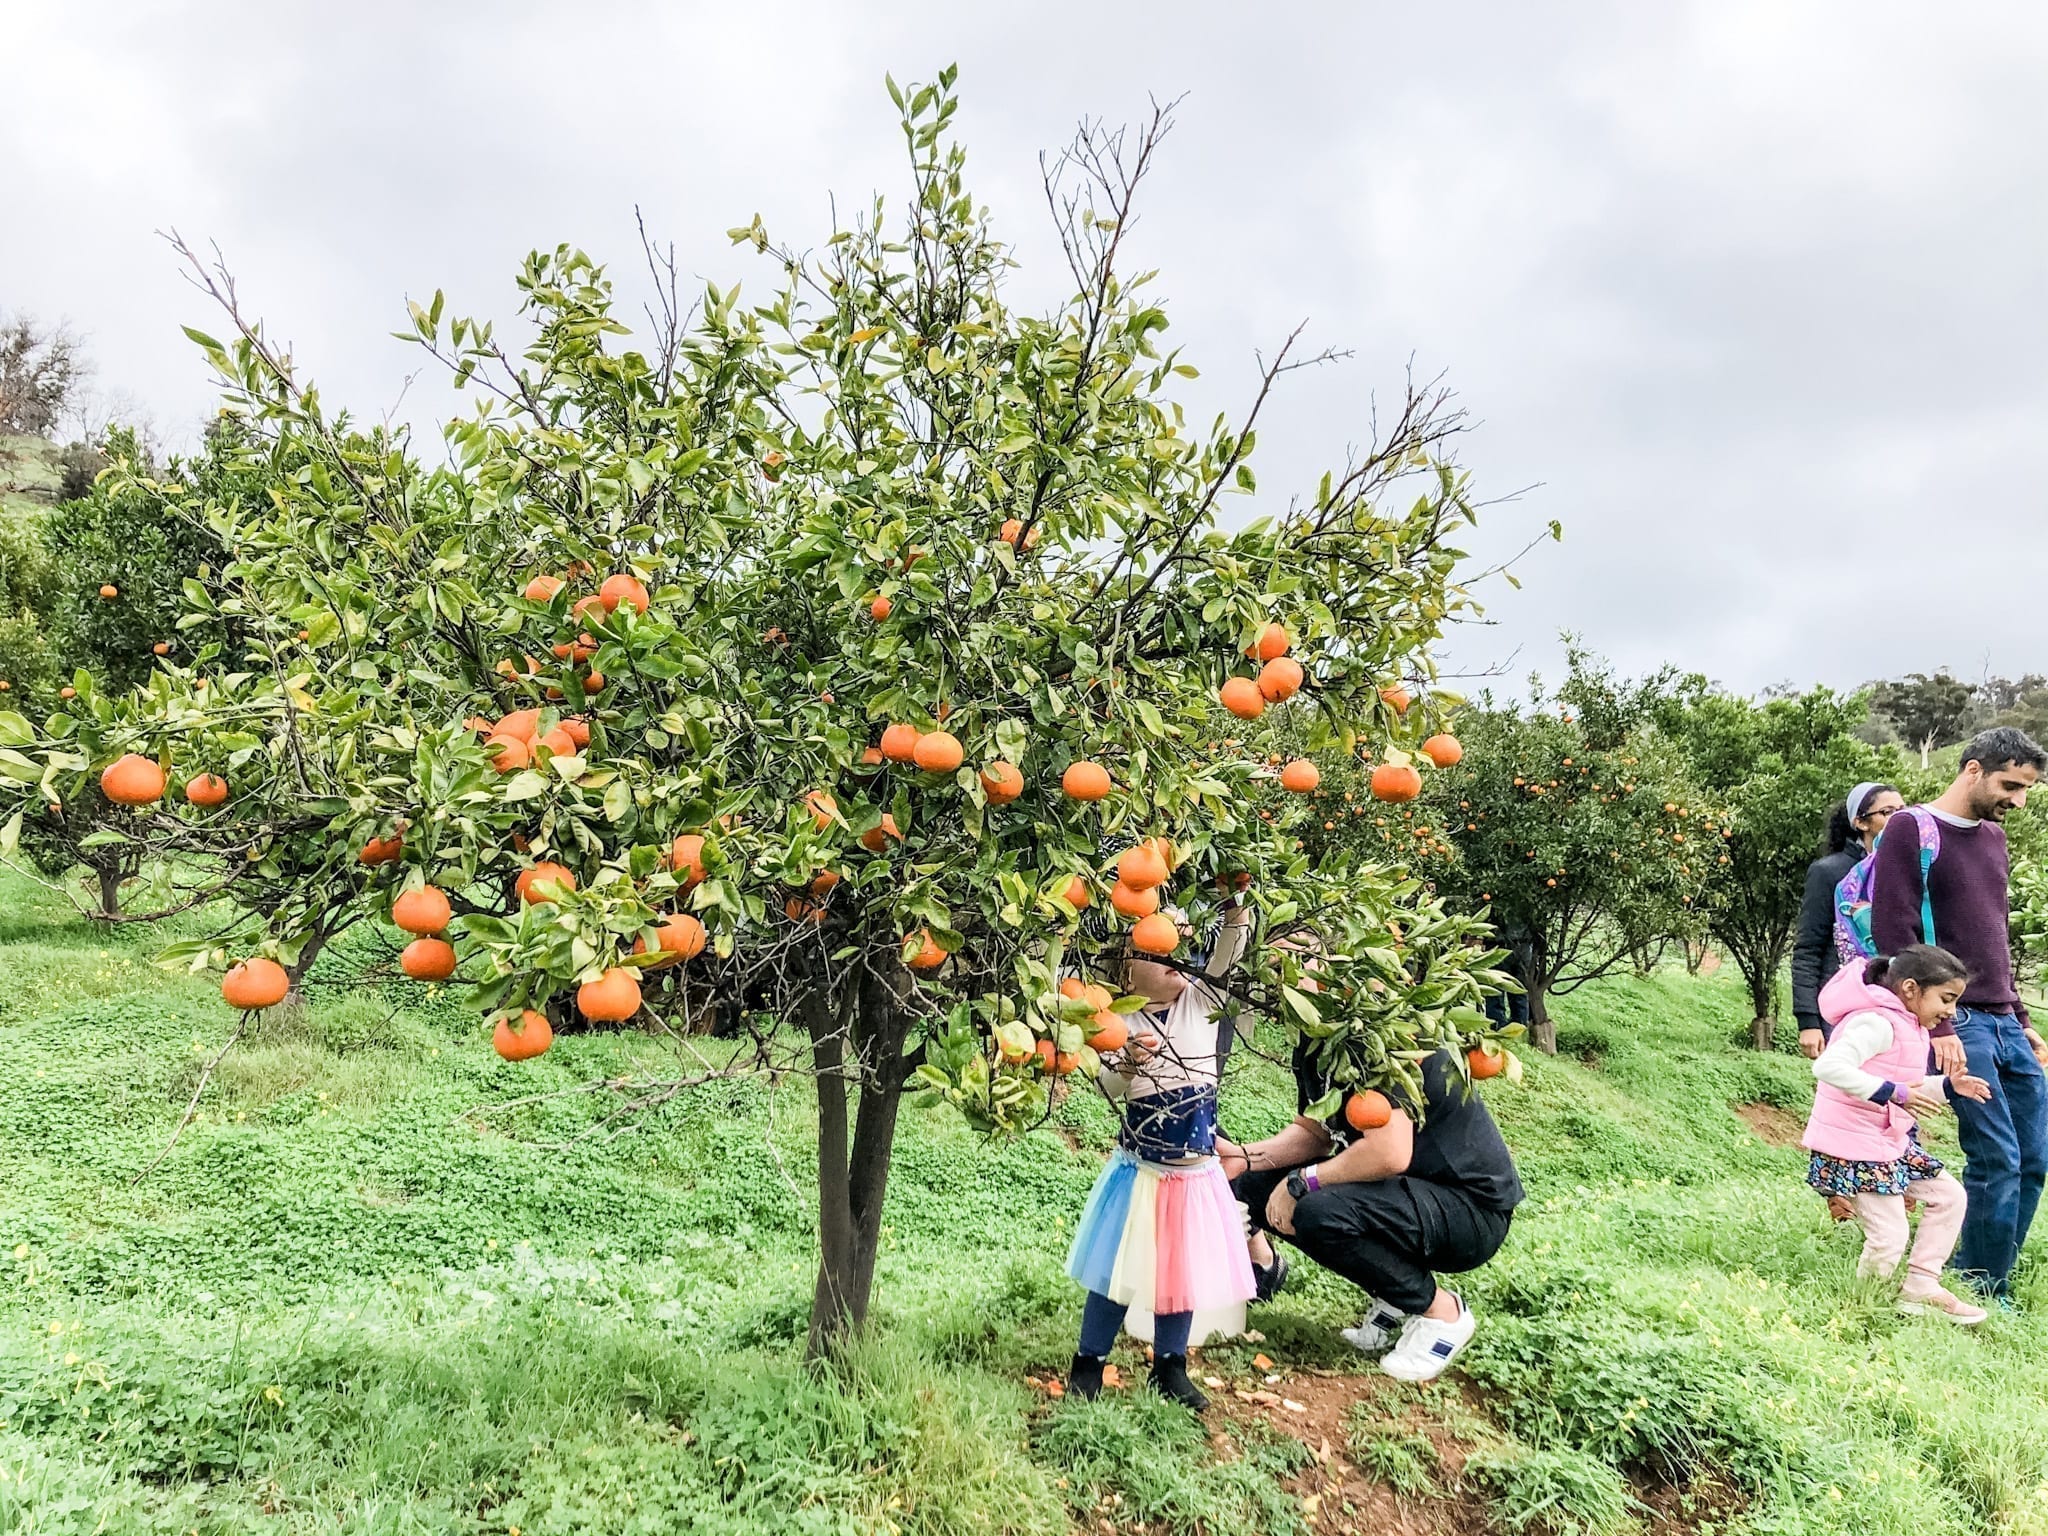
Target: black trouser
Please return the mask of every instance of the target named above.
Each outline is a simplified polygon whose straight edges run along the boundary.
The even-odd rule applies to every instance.
[[[1402,1312],[1413,1315],[1426,1309],[1436,1297],[1435,1273],[1465,1272],[1483,1265],[1498,1251],[1510,1226],[1510,1214],[1482,1206],[1460,1189],[1404,1175],[1379,1181],[1328,1185],[1297,1202],[1291,1241],[1306,1256]],[[1243,1174],[1231,1185],[1238,1200],[1246,1205],[1256,1228],[1271,1232],[1264,1213],[1271,1194],[1292,1169],[1258,1169]]]

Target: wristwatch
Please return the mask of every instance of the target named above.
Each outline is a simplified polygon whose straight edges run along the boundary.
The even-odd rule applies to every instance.
[[[1286,1186],[1291,1197],[1298,1201],[1320,1188],[1320,1181],[1314,1164],[1307,1167],[1295,1170],[1287,1177]]]

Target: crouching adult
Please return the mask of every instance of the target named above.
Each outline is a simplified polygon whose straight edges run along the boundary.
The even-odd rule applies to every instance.
[[[1422,1062],[1420,1104],[1392,1092],[1393,1112],[1385,1125],[1356,1131],[1341,1112],[1324,1121],[1302,1114],[1274,1137],[1239,1148],[1218,1143],[1235,1192],[1252,1217],[1252,1257],[1262,1300],[1271,1297],[1285,1280],[1286,1261],[1274,1251],[1266,1234],[1278,1234],[1309,1258],[1366,1291],[1364,1321],[1343,1336],[1361,1351],[1381,1355],[1386,1374],[1408,1381],[1427,1381],[1443,1373],[1469,1343],[1477,1326],[1467,1302],[1438,1283],[1438,1274],[1468,1272],[1486,1263],[1500,1249],[1524,1190],[1497,1124],[1447,1052]],[[1296,1054],[1298,1109],[1322,1098],[1326,1086],[1308,1058]]]

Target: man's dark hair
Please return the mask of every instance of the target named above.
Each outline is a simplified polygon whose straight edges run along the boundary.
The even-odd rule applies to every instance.
[[[2031,766],[2038,772],[2048,772],[2048,753],[2021,729],[2009,726],[1998,726],[1979,732],[1962,750],[1959,768],[1976,761],[1987,775],[2013,766]]]

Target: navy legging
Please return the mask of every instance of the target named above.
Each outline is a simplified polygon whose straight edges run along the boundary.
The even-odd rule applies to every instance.
[[[1129,1308],[1098,1293],[1089,1292],[1084,1307],[1078,1353],[1089,1358],[1105,1358],[1114,1347]],[[1155,1319],[1154,1348],[1155,1356],[1185,1356],[1190,1338],[1193,1316],[1192,1311],[1157,1315]]]

